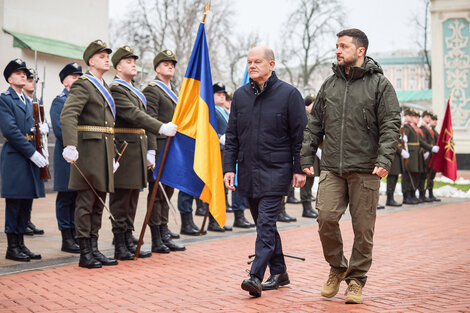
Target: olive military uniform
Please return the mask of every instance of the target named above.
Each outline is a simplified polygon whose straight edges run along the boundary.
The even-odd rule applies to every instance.
[[[414,129],[414,127],[409,124],[404,124],[404,132],[408,139],[407,145],[410,156],[406,165],[406,170],[410,173],[402,176],[402,187],[405,204],[407,199],[408,198],[415,199],[416,197],[415,193],[419,182],[420,174],[423,170],[424,166],[424,161],[422,152],[420,148],[419,129],[416,125]],[[414,185],[411,183],[411,179],[413,181]]]
[[[428,202],[430,200],[425,197],[425,187],[427,175],[431,158],[432,158],[432,148],[435,142],[433,130],[428,126],[423,123],[420,128],[423,135],[420,139],[420,146],[424,149],[423,158],[424,162],[423,165],[423,169],[420,175],[420,179],[418,187],[420,198],[420,200]]]

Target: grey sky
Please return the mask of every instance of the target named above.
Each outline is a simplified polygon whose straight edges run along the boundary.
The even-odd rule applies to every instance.
[[[416,40],[416,27],[412,21],[416,14],[422,15],[423,0],[340,0],[343,4],[345,13],[344,22],[346,28],[354,27],[362,29],[368,36],[370,41],[369,52],[373,53],[403,49],[417,49]],[[275,47],[280,40],[279,35],[282,24],[292,10],[292,1],[286,0],[233,0],[235,15],[234,21],[240,33],[258,32],[263,43],[258,43]],[[110,13],[112,18],[125,15],[127,7],[136,0],[110,0]],[[331,43],[325,43],[334,47],[336,38],[332,38]],[[228,1],[226,0],[212,0],[216,1]]]

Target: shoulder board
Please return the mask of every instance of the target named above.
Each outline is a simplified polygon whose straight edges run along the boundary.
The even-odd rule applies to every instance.
[[[82,75],[83,76],[78,77],[81,79],[86,80],[87,78],[86,77]]]
[[[119,83],[115,83],[117,82],[113,83],[112,82],[111,86],[119,86]]]
[[[151,82],[150,81],[149,86],[156,86],[157,84],[155,82]]]

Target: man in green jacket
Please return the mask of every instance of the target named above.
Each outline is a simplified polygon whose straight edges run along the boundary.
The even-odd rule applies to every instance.
[[[372,254],[373,238],[381,177],[387,176],[399,138],[400,110],[395,91],[390,82],[386,79],[380,66],[371,58],[366,56],[368,45],[367,35],[357,29],[348,29],[337,33],[336,57],[338,63],[333,65],[333,75],[326,79],[321,88],[315,101],[312,116],[305,131],[301,155],[301,164],[305,173],[312,175],[315,154],[319,145],[323,142],[321,169],[317,199],[319,233],[326,261],[330,264],[330,276],[321,291],[322,296],[329,298],[335,296],[339,289],[340,282],[345,279],[348,284],[345,303],[363,303],[362,289],[367,279],[366,275],[372,263]],[[353,249],[349,264],[344,254],[339,221],[349,204],[355,237]]]

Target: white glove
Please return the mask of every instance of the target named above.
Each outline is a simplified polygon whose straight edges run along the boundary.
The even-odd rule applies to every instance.
[[[407,152],[409,151],[403,150],[401,151],[401,155],[404,159],[408,159],[410,156],[411,155]]]
[[[321,160],[322,155],[322,151],[319,147],[318,149],[317,147],[316,156]]]
[[[78,159],[79,155],[78,150],[77,152],[76,146],[69,145],[65,147],[62,154],[65,160],[69,163],[75,162]]]
[[[120,164],[119,163],[118,161],[117,163],[113,157],[113,174],[116,172],[119,167]]]
[[[403,142],[407,143],[408,142],[408,138],[407,135],[403,135],[403,139],[402,137],[403,141]]]
[[[174,124],[170,122],[165,124],[164,124],[160,127],[159,131],[159,135],[160,134],[168,136],[175,136],[177,129],[177,125]]]
[[[154,150],[148,150],[147,153],[147,166],[151,166],[154,167],[155,165],[155,161],[156,151]]]
[[[47,162],[46,160],[39,152],[35,151],[33,155],[30,158],[30,159],[34,164],[40,168],[47,166]]]
[[[429,156],[429,152],[426,152],[423,154],[424,160],[427,160]]]
[[[223,135],[219,138],[219,142],[221,145],[225,145],[225,134]]]
[[[49,128],[48,124],[44,122],[45,123],[41,123],[39,127],[40,133],[43,135],[47,135],[49,132]]]
[[[433,146],[431,151],[434,153],[438,153],[439,151],[439,146]]]

